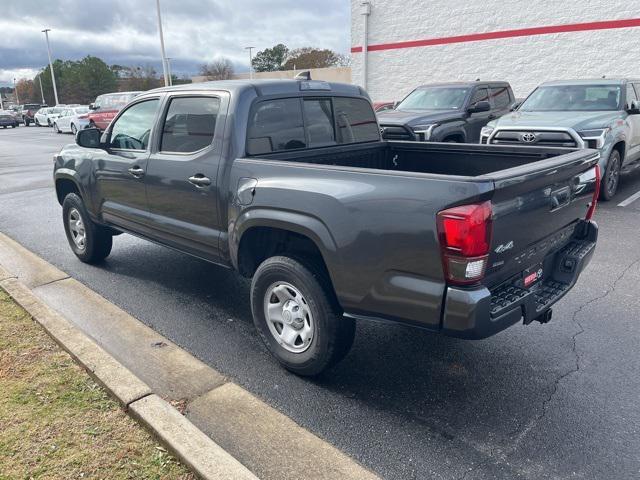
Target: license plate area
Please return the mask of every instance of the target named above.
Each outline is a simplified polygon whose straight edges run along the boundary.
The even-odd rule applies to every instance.
[[[540,282],[544,276],[544,270],[542,262],[535,265],[524,270],[521,275],[521,287],[527,289],[528,289]]]

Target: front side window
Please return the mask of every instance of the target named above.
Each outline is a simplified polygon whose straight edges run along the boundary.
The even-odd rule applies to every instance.
[[[472,106],[482,101],[489,101],[489,90],[486,88],[478,88],[475,92],[470,102],[471,107]]]
[[[338,134],[337,141],[342,144],[375,141],[380,140],[380,132],[374,112],[369,102],[360,98],[336,97],[333,100]]]
[[[460,87],[427,87],[417,89],[410,93],[396,108],[396,110],[450,110],[461,109],[467,96],[469,89]]]
[[[158,99],[152,99],[135,104],[130,107],[121,114],[115,122],[111,130],[109,146],[114,149],[143,150],[147,149],[150,136],[159,102]]]
[[[183,98],[175,98],[171,100],[163,126],[160,150],[166,152],[177,152],[186,153],[198,151],[210,145],[213,139],[217,117],[220,106],[220,99],[216,97],[185,97]]]
[[[521,111],[611,111],[620,109],[621,101],[621,85],[557,85],[539,87],[528,97],[519,109]]]
[[[510,95],[507,87],[495,87],[490,89],[492,100],[493,98],[494,107],[499,109],[508,107],[511,103]]]
[[[302,109],[298,98],[290,98],[265,101],[260,103],[254,110],[249,120],[247,139],[247,154],[254,155],[278,151],[305,148],[306,146]]]

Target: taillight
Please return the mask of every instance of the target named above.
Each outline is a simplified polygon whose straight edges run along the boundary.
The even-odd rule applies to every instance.
[[[442,252],[442,260],[446,278],[452,283],[459,284],[467,284],[474,283],[483,278],[487,264],[492,232],[492,210],[490,201],[477,204],[460,206],[441,211],[437,215],[437,226]]]
[[[599,165],[595,165],[595,188],[592,200],[589,206],[586,216],[586,220],[591,220],[595,212],[599,197],[601,185],[601,173]]]

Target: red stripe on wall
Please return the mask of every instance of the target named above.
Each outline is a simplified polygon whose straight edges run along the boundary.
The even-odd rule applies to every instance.
[[[470,42],[517,37],[532,36],[559,33],[613,29],[636,27],[640,27],[640,18],[616,20],[571,24],[537,27],[481,33],[456,36],[380,44],[373,45],[369,45],[368,51],[377,51],[409,48]],[[362,46],[351,47],[351,53],[360,53],[364,50]]]

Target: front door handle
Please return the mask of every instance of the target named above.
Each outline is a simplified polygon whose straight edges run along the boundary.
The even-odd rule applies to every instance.
[[[189,177],[188,180],[189,182],[198,187],[203,187],[208,186],[211,184],[211,180],[207,177],[201,174],[196,174],[196,175]]]
[[[143,169],[138,166],[136,166],[129,168],[128,171],[130,174],[137,178],[141,177],[145,173],[144,169]]]

